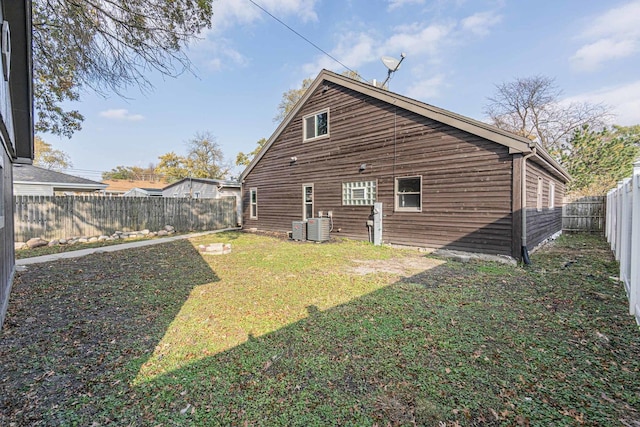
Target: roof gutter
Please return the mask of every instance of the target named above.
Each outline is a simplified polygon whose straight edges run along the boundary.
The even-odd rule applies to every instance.
[[[527,195],[526,191],[527,187],[527,160],[537,154],[537,146],[534,144],[531,152],[524,156],[522,160],[521,194],[522,230],[522,246],[521,253],[524,264],[529,264],[531,263],[528,252],[527,243]]]

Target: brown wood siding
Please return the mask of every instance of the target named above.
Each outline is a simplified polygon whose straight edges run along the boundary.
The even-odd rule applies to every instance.
[[[562,207],[565,191],[565,187],[564,183],[537,164],[528,159],[527,164],[527,246],[530,250],[547,238],[562,229]],[[537,210],[537,189],[539,176],[542,178],[542,210]],[[554,182],[555,186],[554,209],[549,209],[549,183]]]
[[[8,303],[15,263],[13,224],[12,182],[12,168],[10,159],[7,155],[0,140],[0,150],[3,157],[3,163],[4,167],[0,169],[0,173],[2,173],[2,186],[0,189],[0,196],[3,200],[4,220],[4,225],[0,230],[0,328],[3,323]]]
[[[302,219],[302,183],[314,183],[314,212],[333,210],[334,222],[333,236],[367,240],[368,236],[366,222],[371,212],[371,206],[342,206],[342,182],[377,181],[377,201],[383,203],[383,241],[387,243],[437,247],[511,255],[512,222],[511,217],[512,160],[506,147],[410,112],[332,83],[328,83],[329,89],[324,94],[321,85],[250,172],[243,184],[243,218],[245,227],[271,231],[289,231],[293,222]],[[394,212],[394,177],[422,176],[422,212]],[[329,107],[329,137],[307,142],[302,142],[302,117]],[[258,219],[249,219],[249,188],[258,188]],[[289,160],[293,157],[298,158],[294,164]],[[363,162],[367,168],[360,173]]]

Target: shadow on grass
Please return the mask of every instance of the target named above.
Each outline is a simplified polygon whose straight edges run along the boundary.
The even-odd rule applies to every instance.
[[[0,424],[7,425],[12,421],[20,425],[73,423],[80,419],[92,419],[93,413],[123,392],[151,354],[194,288],[200,285],[217,282],[219,278],[188,241],[177,241],[114,254],[108,253],[38,265],[17,274],[11,296],[8,316],[0,338],[0,355],[5,373],[10,372],[14,375],[3,375],[0,396]],[[93,403],[89,406],[80,404],[78,413],[68,406],[72,399]]]
[[[306,309],[307,317],[261,336],[246,330],[249,340],[217,354],[202,354],[194,343],[185,342],[181,365],[174,369],[150,370],[140,379],[147,366],[168,357],[161,347],[169,331],[184,328],[194,322],[179,321],[190,294],[197,300],[196,287],[219,279],[187,243],[181,246],[165,245],[135,253],[135,259],[123,267],[122,279],[131,284],[139,274],[157,274],[157,285],[144,291],[124,286],[118,278],[100,277],[100,264],[117,274],[106,254],[84,265],[64,264],[78,278],[66,283],[63,276],[54,276],[52,293],[68,300],[69,317],[59,312],[60,326],[48,318],[33,343],[13,325],[2,337],[0,352],[3,361],[26,350],[32,357],[19,357],[26,365],[9,367],[13,372],[29,371],[29,378],[20,383],[2,383],[3,415],[19,423],[130,425],[436,425],[441,421],[465,425],[572,424],[612,425],[620,419],[638,419],[639,400],[637,383],[639,340],[624,311],[624,295],[608,278],[615,263],[598,264],[584,257],[565,269],[565,253],[551,255],[531,271],[495,264],[462,264],[452,262],[432,268],[326,310],[309,303]],[[21,274],[11,316],[31,325],[47,314],[47,286],[41,286],[33,296],[27,282],[48,281],[46,268],[37,277]],[[99,290],[101,281],[109,285],[90,298],[75,291],[85,282]],[[41,304],[43,312],[29,317],[27,302]],[[78,354],[57,354],[56,347],[69,350],[69,339]],[[148,271],[154,266],[165,268],[163,275]],[[68,361],[68,366],[56,366],[56,360]],[[143,268],[134,267],[140,259],[146,260]],[[42,363],[37,369],[28,363]]]

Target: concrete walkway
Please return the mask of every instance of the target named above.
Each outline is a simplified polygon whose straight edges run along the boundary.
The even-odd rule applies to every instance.
[[[101,253],[112,252],[134,248],[166,243],[178,240],[185,239],[223,232],[230,231],[237,231],[241,228],[230,228],[219,230],[202,232],[168,237],[157,238],[153,239],[119,244],[101,247],[77,250],[47,255],[16,260],[16,267],[34,264],[48,262],[64,259],[77,258],[92,254]]]

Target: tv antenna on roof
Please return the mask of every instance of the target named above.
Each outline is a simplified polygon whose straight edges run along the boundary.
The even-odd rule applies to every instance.
[[[398,60],[392,57],[388,56],[382,56],[381,59],[383,63],[388,69],[388,74],[386,80],[382,84],[382,88],[384,88],[393,73],[397,71],[400,67],[401,62],[403,61],[406,56],[405,53],[401,53],[401,58]]]

